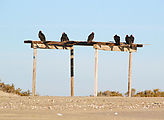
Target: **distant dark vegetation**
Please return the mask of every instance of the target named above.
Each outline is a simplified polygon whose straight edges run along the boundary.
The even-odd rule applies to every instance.
[[[122,93],[121,93],[114,91],[110,91],[109,90],[102,92],[103,91],[98,92],[97,96],[109,96],[107,97],[112,96],[123,96]]]
[[[132,91],[131,96],[134,97],[164,97],[164,91],[160,91],[160,89],[147,90],[136,92],[136,89],[132,88]],[[0,90],[7,93],[11,93],[16,94],[22,96],[30,96],[31,94],[30,90],[25,91],[21,91],[23,90],[19,88],[16,89],[14,84],[11,85],[7,84],[4,83],[0,81]],[[102,92],[103,91],[98,92],[98,96],[108,96],[106,97],[118,96],[122,97],[124,96],[128,96],[128,92],[126,92],[123,96],[123,94],[117,91],[110,91],[109,90]]]
[[[132,91],[131,96],[134,97],[164,97],[164,91],[160,91],[160,89],[147,90],[141,91],[140,91],[136,93],[136,89],[133,88]],[[108,97],[113,96],[122,96],[124,95],[123,94],[118,92],[112,91],[106,90],[108,91],[101,92],[103,91],[98,92],[98,96],[110,96]],[[128,96],[128,92],[124,94],[126,96]]]
[[[12,85],[11,85],[3,83],[4,82],[0,82],[0,90],[7,93],[11,93],[16,94],[22,96],[30,96],[31,94],[30,90],[25,91],[21,91],[23,90],[19,88],[16,89],[13,83]]]

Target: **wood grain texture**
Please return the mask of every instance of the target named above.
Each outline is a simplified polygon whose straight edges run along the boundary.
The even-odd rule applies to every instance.
[[[98,86],[98,49],[95,49],[95,74],[94,79],[95,77],[94,84],[94,96],[97,96]]]
[[[73,46],[70,51],[70,72],[71,70],[70,74],[72,75],[70,75],[71,79],[71,96],[74,96],[74,51]]]
[[[36,48],[33,49],[34,51],[33,55],[34,53],[33,58],[33,75],[32,88],[32,96],[36,96],[35,95],[36,81],[36,70],[37,56],[37,49]]]
[[[75,45],[88,46],[92,46],[96,44],[99,45],[103,45],[114,46],[118,46],[116,43],[110,42],[99,42],[91,41],[93,42],[79,41],[66,41],[62,42],[54,41],[50,41],[42,42],[44,41],[39,41],[25,40],[24,43],[39,44],[45,44],[45,43],[49,45],[62,45],[60,46],[66,45],[64,46]],[[136,47],[143,47],[143,44],[134,44],[131,46]],[[128,44],[125,44],[125,42],[121,42],[119,46],[129,46]]]
[[[72,49],[72,46],[71,45],[67,46],[63,45],[64,46],[59,45],[61,46],[58,45],[54,45],[50,44],[51,45],[45,44],[41,44],[35,43],[37,44],[33,43],[35,44],[32,43],[31,47],[33,48],[46,49],[61,49],[68,50]]]
[[[113,46],[103,45],[99,45],[95,44],[93,47],[96,49],[100,50],[111,51],[116,51],[129,52],[136,52],[137,51],[137,47],[134,47],[133,45],[132,49],[129,45],[123,46]]]
[[[131,81],[132,67],[132,52],[129,52],[129,64],[128,77],[128,97],[131,97]]]

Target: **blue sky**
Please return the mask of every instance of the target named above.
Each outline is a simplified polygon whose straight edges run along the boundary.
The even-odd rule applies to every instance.
[[[41,29],[49,41],[50,40],[59,41],[62,32],[66,32],[71,40],[86,40],[87,36],[93,31],[95,32],[95,41],[109,41],[113,40],[113,35],[117,34],[121,36],[121,41],[124,41],[125,34],[133,34],[135,37],[135,43],[151,44],[138,49],[137,53],[133,53],[132,85],[132,87],[141,90],[157,88],[164,90],[163,83],[164,85],[164,73],[163,75],[164,61],[163,46],[164,42],[163,38],[164,30],[164,0],[139,0],[135,1],[129,0],[100,0],[85,0],[81,1],[73,0],[61,0],[63,1],[55,0],[13,0],[15,1],[7,0],[0,0],[0,16],[1,14],[0,25],[1,46],[0,54],[1,58],[0,67],[0,79],[6,83],[14,83],[18,89],[18,87],[22,88],[23,90],[32,89],[32,61],[33,51],[28,44],[24,44],[24,40],[38,40],[37,32]],[[70,84],[69,51],[63,50],[38,50],[36,92],[41,95],[68,96],[70,95]],[[99,60],[98,89],[99,91],[112,90],[123,92],[127,92],[128,62],[128,52],[119,52],[99,51]],[[84,96],[93,94],[94,78],[94,49],[91,47],[79,47],[75,47],[75,96]]]

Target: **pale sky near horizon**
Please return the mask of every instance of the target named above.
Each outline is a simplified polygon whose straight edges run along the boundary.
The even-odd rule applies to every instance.
[[[142,48],[139,48],[137,52],[133,54],[132,83],[132,88],[134,88],[138,91],[148,89],[158,88],[164,91],[164,51],[163,46],[164,42],[163,38],[164,32],[164,0],[139,0],[135,1],[129,0],[80,0],[82,1],[74,0],[13,0],[0,0],[0,34],[1,38],[0,57],[0,79],[4,82],[9,84],[14,83],[17,88],[22,88],[23,90],[32,89],[32,71],[33,59],[32,61],[33,51],[28,44],[24,44],[24,40],[38,40],[38,31],[42,30],[48,40],[58,41],[60,39],[62,32],[66,32],[71,40],[86,40],[88,35],[93,31],[95,34],[95,41],[112,41],[115,34],[117,34],[121,37],[121,41],[124,41],[125,34],[133,34],[135,38],[135,43],[152,44],[150,45],[146,45]],[[42,95],[65,96],[70,96],[70,70],[69,66],[70,62],[69,59],[70,51],[64,50],[38,50],[36,92]],[[128,69],[128,52],[119,52],[99,51],[99,56],[98,91],[112,90],[124,93],[127,91]],[[93,94],[94,80],[94,49],[91,47],[83,47],[77,46],[75,49],[75,96],[87,96]]]

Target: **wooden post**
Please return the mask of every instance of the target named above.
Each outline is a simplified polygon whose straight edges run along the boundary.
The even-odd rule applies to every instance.
[[[74,96],[74,50],[72,45],[72,49],[70,51],[70,62],[71,70],[70,68],[71,72],[71,96]]]
[[[37,55],[37,48],[32,49],[34,50],[33,53],[33,76],[32,89],[32,96],[35,96],[35,92],[36,82],[36,69]]]
[[[129,65],[128,78],[128,97],[131,97],[131,80],[132,66],[132,52],[129,52]]]
[[[95,49],[95,74],[94,87],[94,96],[97,96],[98,86],[98,49]]]

